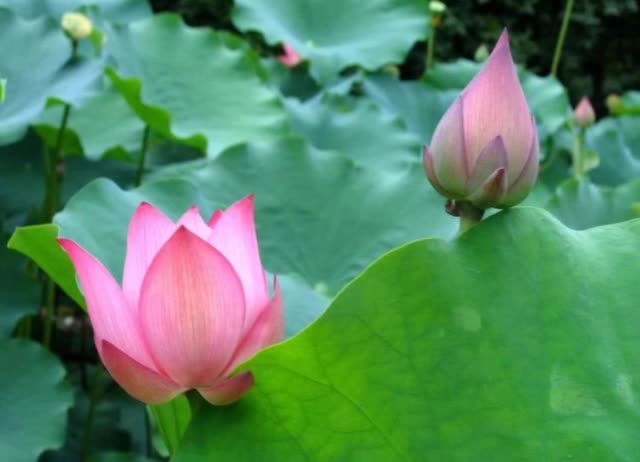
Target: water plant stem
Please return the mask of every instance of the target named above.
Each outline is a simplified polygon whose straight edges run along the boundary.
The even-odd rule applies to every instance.
[[[437,28],[433,26],[431,28],[431,32],[430,36],[428,40],[427,48],[426,73],[431,69],[433,65],[435,45],[435,41]]]
[[[460,220],[458,233],[456,237],[458,237],[480,222],[484,214],[485,210],[476,207],[469,203],[463,202],[457,204],[458,208],[459,216]]]
[[[101,397],[103,377],[104,373],[102,365],[98,364],[95,371],[91,388],[89,407],[82,446],[81,455],[81,460],[86,461],[88,458],[90,452],[94,421],[95,421],[96,410]]]
[[[139,154],[138,165],[135,180],[135,185],[136,187],[141,185],[143,178],[145,169],[146,155],[148,148],[149,139],[150,135],[150,129],[148,125],[146,125],[143,134],[140,153]]]
[[[558,38],[553,58],[551,70],[551,75],[555,77],[557,73],[563,50],[569,23],[571,17],[574,4],[574,0],[567,0],[566,2],[565,9],[560,32]]]

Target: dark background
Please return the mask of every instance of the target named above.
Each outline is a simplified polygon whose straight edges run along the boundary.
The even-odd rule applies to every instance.
[[[575,0],[573,13],[558,74],[558,78],[568,87],[571,99],[574,104],[584,95],[590,96],[597,112],[603,115],[606,111],[604,101],[607,95],[640,88],[640,66],[636,65],[640,51],[640,10],[638,0]],[[436,60],[450,60],[460,57],[472,58],[477,47],[484,43],[490,49],[504,26],[509,27],[515,60],[540,75],[549,73],[565,5],[564,0],[449,0],[447,13],[436,43]],[[235,31],[230,19],[232,0],[151,0],[154,11],[178,11],[190,25],[211,26],[221,29]],[[418,44],[411,53],[402,69],[403,78],[417,78],[422,74],[425,50],[424,44]]]

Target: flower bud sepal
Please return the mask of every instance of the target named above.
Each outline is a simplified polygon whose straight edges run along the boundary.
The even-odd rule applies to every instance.
[[[445,208],[449,214],[460,218],[459,227],[456,237],[458,237],[480,222],[484,214],[485,210],[474,205],[470,202],[464,201],[456,201],[451,199],[447,201]]]

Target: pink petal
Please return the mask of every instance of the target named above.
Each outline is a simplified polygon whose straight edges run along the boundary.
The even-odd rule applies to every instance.
[[[230,261],[240,278],[245,292],[247,313],[244,327],[248,328],[255,320],[261,311],[269,301],[268,287],[260,257],[254,219],[254,196],[248,196],[229,207],[218,219],[212,231],[208,241]]]
[[[477,159],[476,164],[468,181],[468,190],[472,192],[477,190],[498,168],[503,167],[506,171],[508,168],[508,159],[504,144],[501,136],[497,136],[484,147]]]
[[[242,341],[229,364],[223,373],[223,375],[231,374],[238,366],[252,358],[259,352],[265,348],[283,340],[285,332],[285,325],[283,299],[279,285],[276,279],[275,284],[275,294],[271,300],[261,313]]]
[[[140,333],[139,323],[135,310],[128,305],[120,288],[107,269],[96,259],[81,247],[69,239],[58,239],[59,243],[69,255],[76,269],[81,286],[86,300],[90,318],[94,330],[96,346],[99,352],[102,346],[102,341],[106,340],[125,352],[138,362],[151,369],[155,369],[154,363]]]
[[[294,67],[301,63],[302,59],[291,45],[285,43],[283,46],[284,53],[278,57],[278,60],[284,65],[288,67]]]
[[[436,127],[429,149],[433,159],[433,168],[440,184],[448,193],[448,197],[455,196],[464,197],[466,193],[466,182],[469,172],[468,160],[465,150],[465,135],[463,131],[463,122],[462,118],[464,101],[460,96],[449,108]]]
[[[217,250],[184,227],[181,226],[161,249],[152,263],[143,282],[139,309],[143,332],[153,356],[168,376],[182,386],[188,388],[195,388],[213,383],[222,371],[240,342],[245,315],[245,300],[241,282],[229,261]]]
[[[523,201],[535,184],[539,170],[539,144],[535,120],[532,116],[532,125],[534,128],[534,137],[531,144],[529,156],[520,174],[509,188],[503,202],[505,206],[511,206]]]
[[[197,207],[193,206],[182,216],[178,222],[178,226],[184,226],[190,231],[200,237],[201,239],[206,240],[209,238],[211,232],[209,227],[203,220],[199,210]]]
[[[125,391],[133,397],[147,404],[159,404],[170,400],[178,394],[185,391],[174,382],[160,374],[149,369],[135,360],[108,341],[102,341],[101,357],[107,369],[112,376]]]
[[[211,387],[198,389],[201,395],[210,403],[214,405],[227,405],[237,401],[248,392],[250,391],[254,384],[254,379],[251,372],[247,372],[228,379],[224,379],[218,382]]]
[[[478,189],[468,196],[467,200],[477,207],[484,209],[500,206],[502,200],[506,192],[507,184],[507,176],[505,167],[501,167],[492,173],[489,177]]]
[[[511,56],[507,34],[505,30],[481,72],[473,80],[464,91],[464,107],[463,114],[466,151],[472,166],[484,147],[498,135],[502,136],[510,161],[508,176],[509,183],[513,182],[526,162],[533,134],[530,121],[530,111]]]
[[[176,229],[176,225],[161,212],[148,203],[142,203],[137,209],[130,223],[128,232],[126,257],[123,278],[123,290],[125,297],[132,309],[137,310],[140,289],[143,279],[150,264],[158,251]]]
[[[223,213],[221,210],[218,210],[214,212],[209,221],[208,224],[209,227],[212,228],[217,224],[221,217],[222,217]]]
[[[437,190],[441,195],[447,196],[448,194],[446,190],[440,183],[435,172],[433,161],[433,157],[427,146],[423,146],[423,163],[426,175],[433,188]]]

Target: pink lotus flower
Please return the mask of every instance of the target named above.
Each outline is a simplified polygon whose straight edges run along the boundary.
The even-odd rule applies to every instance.
[[[284,65],[291,68],[295,67],[301,63],[302,59],[291,45],[285,43],[283,46],[284,53],[282,55],[278,56],[278,60]]]
[[[591,104],[589,99],[585,95],[581,100],[575,109],[574,113],[574,117],[576,124],[580,127],[586,127],[594,123],[596,116],[593,108]]]
[[[274,297],[270,298],[264,270],[261,263],[254,224],[254,200],[252,195],[234,204],[225,212],[217,211],[206,225],[198,209],[193,207],[175,224],[147,202],[140,205],[130,222],[122,288],[99,261],[71,240],[59,239],[59,243],[71,257],[83,289],[95,335],[96,347],[104,364],[116,381],[133,397],[149,404],[162,403],[189,389],[195,389],[211,403],[220,405],[234,402],[251,389],[254,380],[251,372],[230,376],[238,366],[266,347],[283,339],[284,325],[282,297],[276,280]]]
[[[468,85],[448,110],[438,124],[429,147],[424,147],[424,161],[427,177],[435,189],[445,196],[458,202],[467,202],[481,209],[492,207],[504,208],[517,204],[525,198],[535,183],[538,171],[539,146],[535,121],[532,117],[511,56],[508,34],[504,31],[482,70]]]

